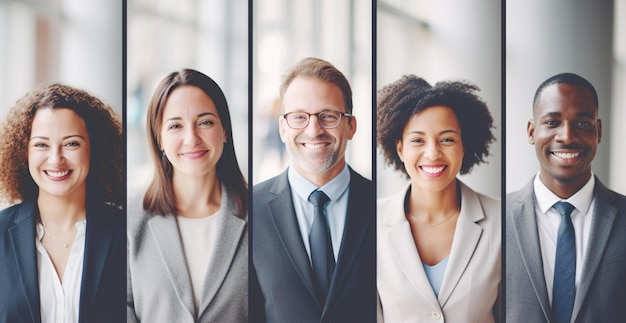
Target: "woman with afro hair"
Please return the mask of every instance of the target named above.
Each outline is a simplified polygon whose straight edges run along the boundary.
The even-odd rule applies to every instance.
[[[124,302],[126,275],[126,220],[122,210],[122,139],[121,120],[108,105],[85,91],[61,84],[53,84],[29,93],[17,102],[1,125],[0,136],[0,197],[2,202],[16,204],[0,212],[0,322],[119,322],[125,320]]]
[[[485,102],[476,94],[478,87],[466,82],[450,81],[440,82],[432,86],[419,77],[409,75],[380,89],[377,101],[377,141],[387,164],[409,177],[411,182],[395,195],[379,200],[377,208],[377,285],[379,296],[378,321],[395,322],[422,322],[442,320],[449,322],[499,322],[499,296],[501,268],[501,204],[499,200],[477,193],[457,179],[457,174],[468,174],[474,165],[484,162],[490,144],[495,140],[492,134],[493,120]]]

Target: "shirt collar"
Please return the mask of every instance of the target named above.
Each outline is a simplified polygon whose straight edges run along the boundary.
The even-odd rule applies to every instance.
[[[564,200],[560,198],[551,191],[545,185],[540,179],[539,172],[535,177],[534,184],[535,198],[542,213],[545,214],[556,202],[563,201],[569,202],[571,204],[582,214],[587,214],[593,198],[593,193],[595,185],[595,175],[592,173],[589,180],[582,188],[569,198]]]
[[[333,201],[337,200],[345,191],[348,187],[350,180],[350,175],[347,163],[339,174],[334,178],[323,186],[318,188],[318,187],[296,171],[294,167],[290,166],[288,170],[288,179],[293,191],[304,200],[307,201],[310,194],[314,191],[318,189],[322,191]]]

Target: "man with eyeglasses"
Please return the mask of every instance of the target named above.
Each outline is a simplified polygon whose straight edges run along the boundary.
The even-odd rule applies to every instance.
[[[376,322],[375,230],[375,195],[373,183],[351,169],[344,160],[347,141],[352,139],[357,127],[356,119],[352,114],[352,95],[350,86],[343,74],[328,62],[314,58],[305,58],[297,63],[284,77],[280,90],[283,113],[279,120],[280,135],[292,160],[289,168],[281,174],[253,187],[253,211],[251,216],[252,258],[250,269],[250,322]]]

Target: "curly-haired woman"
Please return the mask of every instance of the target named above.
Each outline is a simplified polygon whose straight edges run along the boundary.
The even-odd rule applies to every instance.
[[[488,147],[494,139],[491,131],[493,120],[485,103],[477,95],[478,87],[464,82],[441,82],[431,86],[423,79],[410,75],[382,88],[377,101],[377,141],[387,163],[410,178],[410,183],[396,195],[378,200],[377,259],[377,285],[379,296],[379,321],[396,322],[423,322],[445,318],[446,322],[498,322],[501,263],[501,201],[475,192],[457,179],[457,174],[468,174],[473,166],[483,162],[488,153]]]
[[[122,171],[122,146],[121,121],[110,107],[97,98],[84,91],[60,84],[53,84],[29,93],[10,110],[2,126],[0,136],[0,163],[3,167],[0,177],[0,198],[7,203],[20,203],[0,211],[0,322],[117,322],[125,319],[124,302],[126,274],[125,268],[126,256],[125,218],[120,207],[122,203],[121,175]]]

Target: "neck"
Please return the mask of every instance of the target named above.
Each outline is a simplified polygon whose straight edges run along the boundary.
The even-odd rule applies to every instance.
[[[86,216],[85,190],[70,197],[60,197],[51,195],[44,192],[40,191],[37,201],[40,217],[47,225],[63,230],[69,230],[78,222],[84,220]]]
[[[208,216],[216,212],[221,207],[221,196],[222,192],[220,183],[214,171],[206,176],[195,176],[177,175],[175,171],[173,178],[173,189],[176,200],[176,204],[178,211],[178,215],[186,217],[198,218]]]
[[[434,192],[420,189],[417,185],[411,185],[411,191],[405,206],[406,212],[409,216],[419,217],[429,222],[448,216],[452,212],[460,210],[459,199],[457,195],[457,182],[455,179],[445,188],[441,191]]]
[[[322,187],[336,177],[342,171],[345,166],[345,159],[342,159],[335,165],[328,170],[324,172],[314,173],[316,172],[309,172],[300,167],[294,163],[293,165],[296,171],[316,186],[318,187]]]
[[[591,176],[591,171],[584,174],[573,180],[569,181],[564,181],[556,179],[548,174],[544,174],[543,172],[540,172],[540,179],[543,184],[551,191],[561,199],[568,199],[581,189],[589,180]]]

